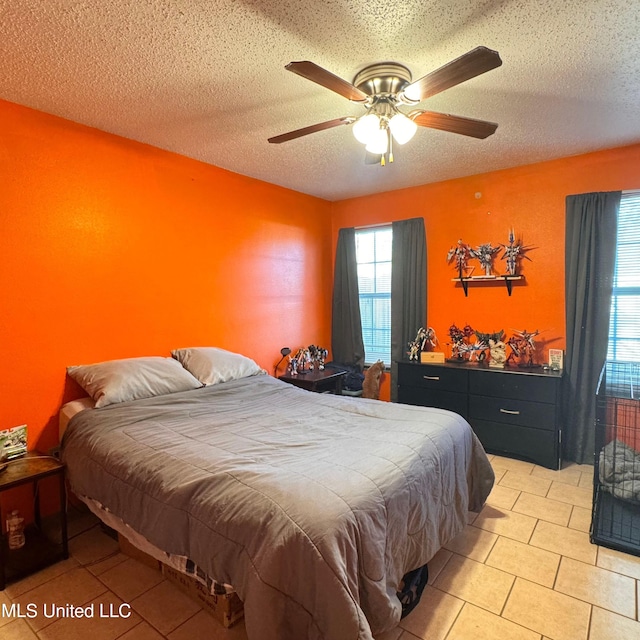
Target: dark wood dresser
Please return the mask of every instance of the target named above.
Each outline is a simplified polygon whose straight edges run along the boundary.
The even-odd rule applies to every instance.
[[[426,364],[399,362],[398,367],[398,402],[447,409],[458,413],[468,420],[487,451],[525,458],[551,469],[559,469],[561,460],[561,398],[562,374],[537,368],[526,369],[516,368],[495,369],[477,364]]]

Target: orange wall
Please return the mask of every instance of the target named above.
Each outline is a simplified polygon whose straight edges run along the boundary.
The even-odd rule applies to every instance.
[[[83,395],[65,376],[66,365],[142,355],[168,355],[172,348],[200,345],[214,345],[242,352],[272,372],[282,346],[296,347],[315,343],[330,346],[331,239],[329,203],[0,100],[0,290],[2,297],[0,328],[3,362],[0,372],[0,429],[28,422],[30,447],[45,449],[57,443],[57,412],[62,402]]]
[[[427,185],[333,203],[333,248],[336,244],[338,230],[343,227],[371,225],[420,216],[424,217],[427,237],[428,289],[428,324],[435,329],[443,350],[447,352],[448,328],[454,322],[461,328],[467,323],[481,332],[492,332],[503,329],[511,336],[513,329],[541,330],[537,358],[538,362],[547,361],[547,348],[565,348],[564,269],[565,197],[570,194],[640,188],[640,144]],[[456,276],[453,266],[446,263],[447,250],[460,238],[472,246],[487,242],[494,244],[507,243],[509,228],[513,228],[526,245],[533,247],[528,253],[531,261],[523,260],[524,285],[514,285],[512,296],[508,296],[503,284],[470,285],[467,298],[460,286],[450,280]],[[382,391],[388,397],[388,375]],[[498,259],[495,264],[503,270],[504,262]],[[386,170],[380,166],[371,170]]]

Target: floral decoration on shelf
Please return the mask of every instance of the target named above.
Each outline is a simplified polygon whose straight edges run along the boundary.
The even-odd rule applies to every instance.
[[[314,345],[301,348],[292,356],[289,357],[289,362],[287,370],[290,375],[306,374],[308,372],[317,369],[321,371],[325,369],[325,362],[328,355],[328,350],[322,347]]]

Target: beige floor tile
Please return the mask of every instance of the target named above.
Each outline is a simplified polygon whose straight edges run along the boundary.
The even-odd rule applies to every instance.
[[[182,593],[174,586],[165,580],[131,602],[132,607],[148,622],[162,634],[168,634],[199,611],[200,607],[192,600]]]
[[[503,509],[511,509],[520,495],[520,491],[502,486],[496,483],[487,499],[486,503],[492,506]]]
[[[499,480],[503,477],[507,470],[506,468],[495,468],[497,469],[493,469],[495,478],[494,479],[494,485],[498,484]]]
[[[6,588],[4,592],[8,597],[14,599],[23,594],[68,571],[79,567],[78,562],[73,558],[68,558],[52,565],[40,571],[30,575],[14,583],[9,584]]]
[[[104,560],[107,556],[114,555],[119,552],[119,547],[118,542],[109,536],[99,527],[95,527],[79,535],[69,541],[69,548],[71,556],[75,558],[81,565],[85,565]]]
[[[599,546],[596,564],[599,567],[620,573],[634,578],[640,580],[640,557],[635,556]]]
[[[399,640],[423,640],[414,635],[409,632],[405,631],[404,630],[399,638]]]
[[[496,534],[468,525],[458,536],[444,545],[445,549],[452,551],[460,555],[471,558],[480,562],[484,562],[489,554],[498,537]]]
[[[244,623],[239,623],[228,629],[226,629],[216,620],[210,616],[207,612],[202,610],[181,625],[166,637],[170,640],[246,640],[247,636]]]
[[[145,621],[142,621],[135,627],[123,635],[117,640],[163,640],[163,636],[158,633],[154,628]]]
[[[472,526],[480,528],[493,533],[511,538],[525,543],[529,541],[536,525],[536,519],[526,515],[496,508],[492,506],[485,506],[485,507]]]
[[[547,479],[534,476],[530,474],[526,474],[511,470],[508,470],[501,479],[499,483],[501,486],[526,492],[540,496],[546,496],[547,493],[553,481]]]
[[[563,526],[567,526],[574,506],[529,493],[523,491],[513,507],[513,511],[527,515]]]
[[[531,473],[536,464],[524,461],[495,455],[490,465],[495,469],[502,469],[511,470],[526,474]]]
[[[574,486],[578,486],[581,476],[581,471],[574,466],[564,467],[559,470],[553,470],[540,466],[536,466],[532,472],[533,476],[542,478]]]
[[[468,511],[467,514],[467,524],[470,524],[477,518],[478,514],[477,512]]]
[[[589,533],[591,524],[591,519],[592,513],[590,509],[586,509],[582,507],[574,506],[573,505],[572,512],[568,526],[572,529],[578,530],[584,532]]]
[[[22,619],[17,619],[12,621],[8,624],[1,627],[1,634],[2,640],[38,640],[38,638],[26,622]]]
[[[445,549],[440,549],[433,558],[429,561],[428,566],[429,575],[428,584],[433,584],[435,580],[453,554],[449,551]]]
[[[412,612],[400,622],[400,627],[419,638],[428,638],[432,640],[441,640],[445,638],[465,602],[454,596],[434,588],[427,586],[424,591],[420,602]]]
[[[592,469],[590,472],[582,472],[580,478],[578,485],[579,487],[593,490],[594,482],[594,474]]]
[[[108,557],[104,560],[87,565],[86,568],[94,575],[98,576],[128,559],[128,556],[122,553],[118,553]]]
[[[595,565],[597,553],[597,546],[590,543],[588,534],[551,523],[539,520],[529,543],[530,545],[541,548],[590,564]]]
[[[593,606],[589,636],[589,640],[616,640],[640,638],[640,622],[639,622]]]
[[[555,590],[608,610],[635,619],[636,610],[635,593],[636,583],[634,579],[620,574],[564,557],[561,561],[555,585]]]
[[[548,498],[582,507],[588,509],[592,509],[592,489],[571,486],[558,482],[554,481],[551,486],[547,495]]]
[[[556,640],[586,640],[587,636],[591,605],[566,595],[517,577],[502,614],[504,618]]]
[[[536,548],[508,538],[500,537],[494,547],[486,561],[488,565],[550,588],[553,587],[561,556],[546,550]]]
[[[127,604],[121,609],[124,602],[108,591],[86,605],[93,607],[91,617],[77,618],[60,618],[55,620],[49,625],[39,632],[39,640],[85,640],[89,638],[93,640],[114,640],[137,625],[142,620],[136,615]]]
[[[476,640],[483,638],[494,640],[540,640],[539,634],[473,605],[466,603],[451,630],[449,638],[457,640]]]
[[[494,568],[454,554],[436,580],[434,586],[452,595],[495,613],[499,614],[503,607],[514,580],[514,576]]]
[[[79,606],[87,603],[107,591],[106,587],[84,568],[76,568],[56,577],[49,581],[17,597],[14,601],[21,604],[24,610],[29,603],[35,604],[39,613],[37,617],[28,620],[29,625],[37,631],[52,623],[54,619],[44,617],[44,604],[49,608],[53,605],[68,605]]]
[[[112,591],[125,601],[130,602],[146,591],[147,591],[164,580],[161,572],[146,566],[131,558],[128,559],[100,575],[99,579]]]

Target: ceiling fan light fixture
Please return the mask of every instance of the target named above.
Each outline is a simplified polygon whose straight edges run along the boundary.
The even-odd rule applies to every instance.
[[[378,128],[371,137],[365,148],[369,152],[375,154],[385,154],[388,149],[388,133],[386,128]]]
[[[362,144],[368,144],[380,128],[380,122],[378,116],[371,111],[357,120],[354,124],[352,130],[355,138]]]
[[[398,112],[389,120],[389,126],[395,142],[402,145],[412,139],[417,129],[416,123],[411,119],[402,113]]]

